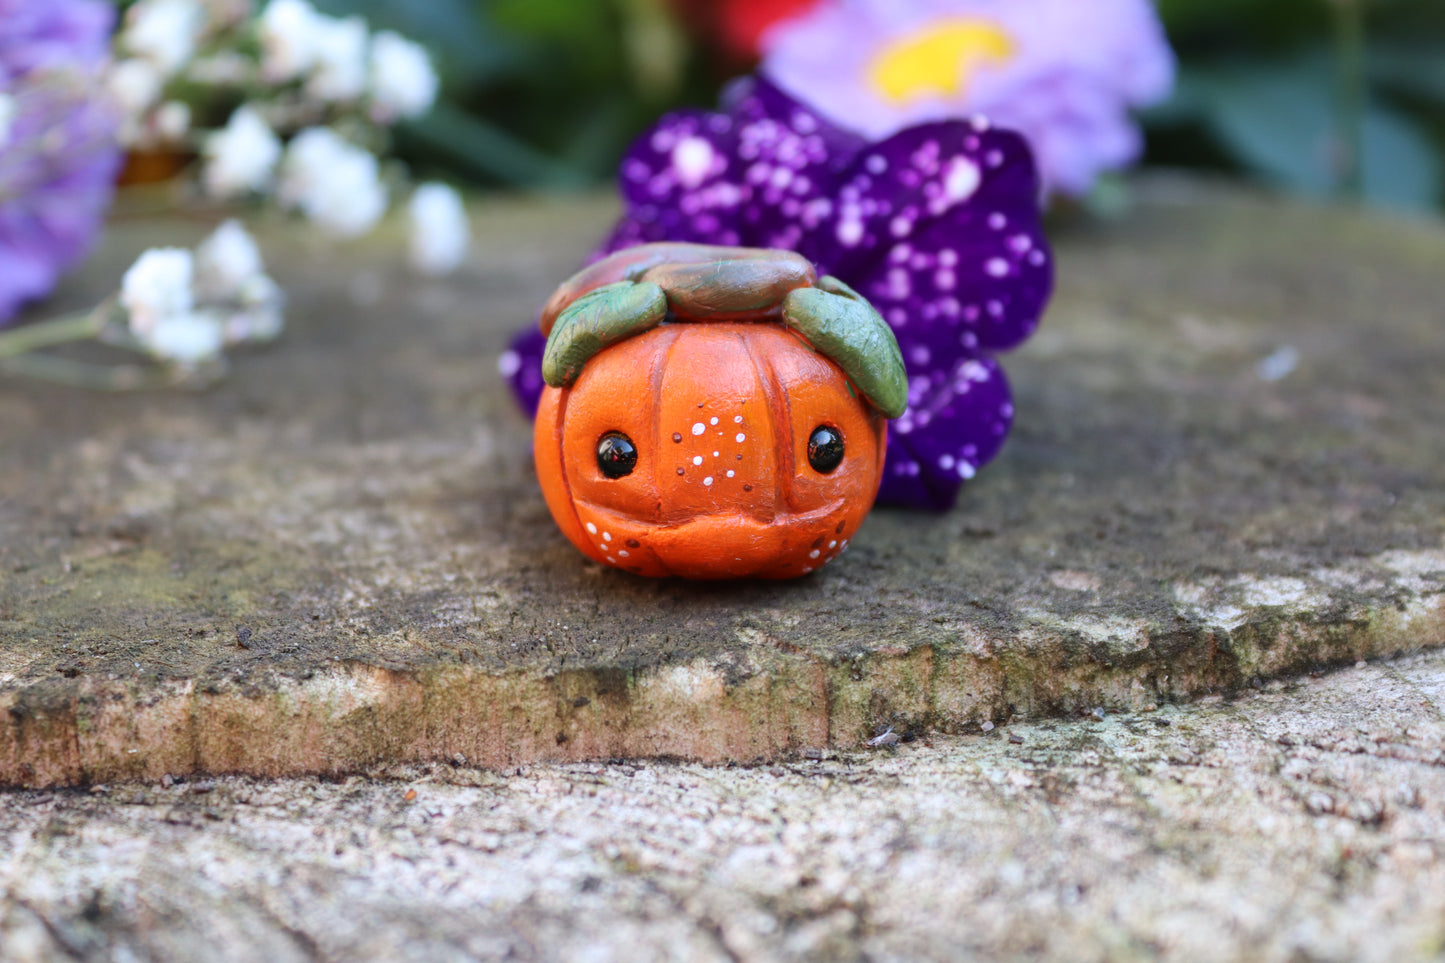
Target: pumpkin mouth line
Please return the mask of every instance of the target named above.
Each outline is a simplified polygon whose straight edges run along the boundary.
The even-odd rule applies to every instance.
[[[674,522],[665,521],[659,522],[642,520],[590,502],[578,501],[578,506],[598,515],[596,523],[600,526],[605,520],[612,530],[624,530],[633,533],[628,537],[638,537],[650,533],[679,533],[691,528],[706,527],[707,523],[718,524],[721,517],[731,524],[742,527],[771,528],[778,525],[805,526],[827,519],[846,509],[848,499],[840,497],[832,500],[820,507],[801,513],[781,512],[765,518],[754,515],[737,513],[725,516],[703,513]]]

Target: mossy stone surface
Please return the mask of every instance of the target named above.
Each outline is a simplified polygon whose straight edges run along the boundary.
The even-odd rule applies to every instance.
[[[1009,445],[944,516],[878,509],[839,561],[797,583],[714,585],[646,581],[589,564],[554,529],[531,472],[530,431],[497,372],[496,357],[605,229],[614,209],[604,200],[488,201],[475,208],[480,236],[472,268],[450,281],[418,281],[405,272],[395,236],[334,249],[287,223],[260,228],[268,260],[291,297],[288,333],[275,347],[238,356],[230,380],[210,391],[103,396],[0,378],[0,784],[52,785],[199,771],[280,774],[350,771],[379,761],[445,759],[459,752],[484,765],[649,755],[754,760],[820,745],[853,746],[883,725],[953,733],[989,721],[1177,701],[1333,664],[1445,643],[1445,304],[1440,297],[1445,228],[1334,209],[1306,207],[1186,181],[1155,181],[1120,223],[1059,225],[1060,290],[1040,334],[1006,360],[1019,414]],[[143,246],[198,240],[209,224],[137,218],[119,221],[94,261],[55,299],[58,310],[104,296]]]

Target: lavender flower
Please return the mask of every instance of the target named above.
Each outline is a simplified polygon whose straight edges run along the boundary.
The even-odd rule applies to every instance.
[[[104,98],[98,96],[98,72],[106,59],[114,9],[100,0],[0,0],[0,95],[6,99],[8,118],[6,143],[0,149],[0,326],[10,319],[24,302],[49,294],[62,271],[82,256],[97,232],[111,200],[121,155],[116,145],[117,118]]]
[[[1142,141],[1128,111],[1164,99],[1173,84],[1174,58],[1150,0],[826,0],[807,13],[774,29],[763,39],[763,70],[784,89],[817,107],[824,116],[870,137],[881,137],[920,122],[985,114],[998,124],[1021,131],[1030,139],[1048,189],[1074,195],[1085,193],[1102,171],[1127,165],[1137,159]]]
[[[1037,176],[1024,138],[979,120],[925,124],[874,143],[836,127],[762,78],[735,88],[724,113],[685,112],[669,115],[634,144],[620,168],[626,213],[598,255],[640,243],[673,240],[794,249],[869,298],[894,328],[910,372],[910,410],[893,424],[880,502],[947,509],[962,483],[999,451],[1013,415],[1008,384],[992,354],[1014,347],[1034,331],[1052,288],[1052,259],[1040,225]],[[499,362],[524,407],[533,411],[541,392],[541,335],[528,331]]]

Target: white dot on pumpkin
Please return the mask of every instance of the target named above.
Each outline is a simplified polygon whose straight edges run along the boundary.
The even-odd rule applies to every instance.
[[[612,539],[610,532],[605,532],[605,530],[602,534],[604,541],[611,541]]]
[[[586,524],[586,528],[590,534],[597,534],[598,530],[594,523],[588,522]]]
[[[703,460],[702,456],[694,456],[692,462],[695,466],[699,466],[702,464]]]
[[[715,426],[719,423],[719,419],[716,417],[712,417],[710,420],[710,424]]]
[[[703,434],[707,427],[703,423],[699,422],[693,425],[692,430],[692,434],[696,436]]]
[[[821,554],[821,550],[814,549],[809,553],[809,557],[814,559],[818,558]]]
[[[703,483],[706,486],[711,486],[714,480],[712,476],[708,476],[704,478]]]
[[[739,424],[743,423],[743,417],[740,415],[734,417],[734,423]]]
[[[726,477],[731,478],[735,476],[735,470],[728,470],[726,473]]]
[[[735,442],[740,444],[746,441],[746,435],[743,433],[738,433],[735,437]]]

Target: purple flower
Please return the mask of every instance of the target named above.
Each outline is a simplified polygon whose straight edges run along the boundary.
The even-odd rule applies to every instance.
[[[107,54],[115,8],[100,0],[0,0],[0,326],[10,319],[24,302],[50,293],[61,272],[84,253],[97,231],[111,200],[121,157],[116,141],[117,116],[100,92],[99,75]]]
[[[1129,110],[1162,100],[1172,87],[1175,61],[1150,0],[827,0],[810,11],[773,29],[763,40],[763,70],[782,87],[836,122],[876,139],[921,122],[983,114],[999,125],[1024,132],[1034,148],[1047,189],[1073,195],[1085,193],[1102,171],[1127,165],[1137,159],[1142,142]]]
[[[940,508],[951,507],[960,485],[1000,449],[1013,415],[1008,384],[991,354],[1016,346],[1035,329],[1052,288],[1052,260],[1040,225],[1037,178],[1027,145],[1020,136],[979,121],[934,123],[908,129],[875,144],[837,128],[760,77],[734,87],[724,113],[686,112],[669,115],[635,143],[620,167],[626,213],[598,255],[649,241],[672,240],[793,249],[867,296],[894,328],[910,371],[910,410],[892,425],[881,502]],[[501,362],[523,406],[534,411],[542,388],[540,334],[521,335]]]

